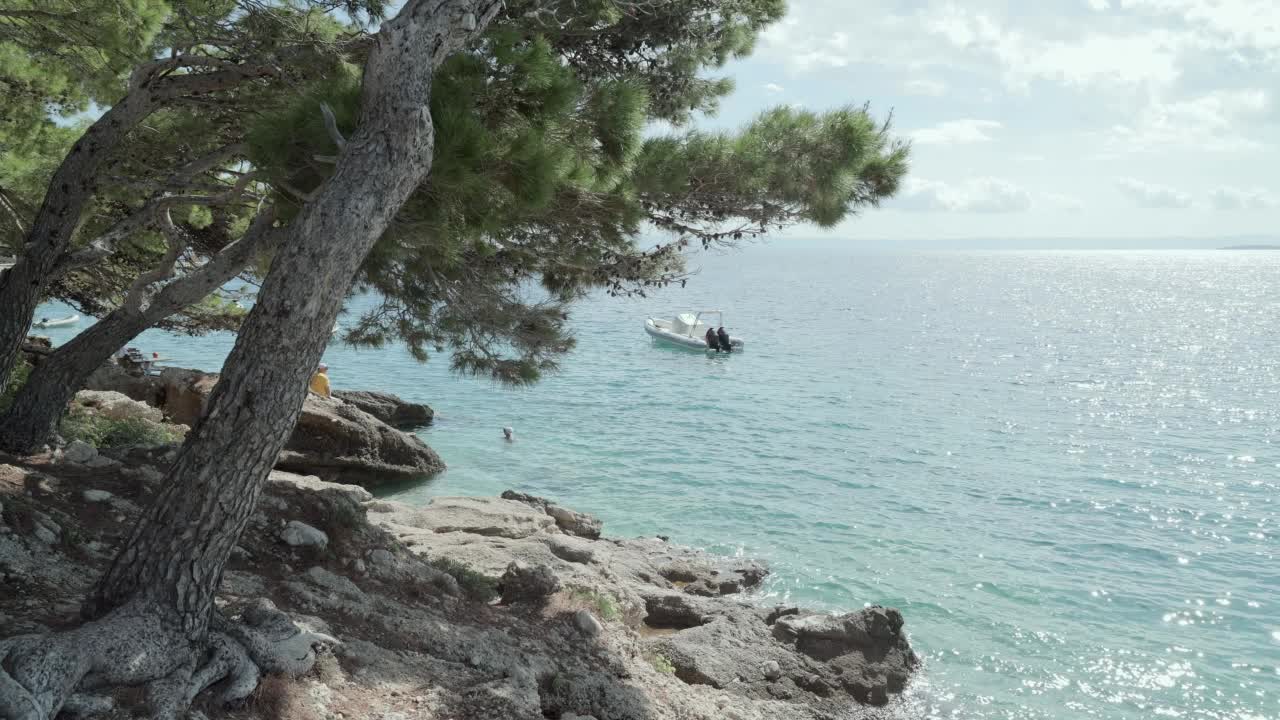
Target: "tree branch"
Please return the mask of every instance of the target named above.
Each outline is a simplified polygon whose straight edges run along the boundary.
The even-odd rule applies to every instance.
[[[174,274],[177,261],[179,257],[189,244],[188,237],[174,224],[169,210],[165,209],[161,216],[161,227],[166,238],[167,248],[166,254],[155,268],[140,275],[132,284],[122,304],[127,310],[137,312],[140,308],[145,295],[152,284],[171,278]]]
[[[259,213],[241,238],[229,245],[198,269],[187,275],[166,285],[156,296],[146,309],[148,319],[156,322],[202,299],[233,278],[251,261],[257,252],[274,246],[282,238],[283,230],[273,227],[276,213],[273,205]]]
[[[341,132],[337,125],[337,121],[331,108],[327,103],[321,102],[320,109],[324,120],[324,124],[328,134],[340,151],[345,148],[347,141]]]

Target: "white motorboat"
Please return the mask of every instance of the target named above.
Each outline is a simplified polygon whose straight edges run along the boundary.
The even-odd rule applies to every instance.
[[[37,322],[33,323],[32,327],[41,329],[71,326],[77,324],[80,319],[78,315],[73,315],[65,318],[53,319],[43,318]]]
[[[707,330],[723,325],[723,313],[719,311],[705,311],[680,313],[670,320],[666,320],[650,317],[645,321],[645,330],[650,336],[688,349],[710,351],[705,339]],[[742,351],[746,344],[742,338],[730,336],[730,344],[734,351]],[[714,316],[717,320],[714,325],[703,320]]]

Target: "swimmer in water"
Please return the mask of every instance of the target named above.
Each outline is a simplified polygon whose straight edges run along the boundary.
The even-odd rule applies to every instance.
[[[512,442],[514,439],[514,432],[513,428],[509,427],[504,427],[502,430],[504,438],[507,442]]]

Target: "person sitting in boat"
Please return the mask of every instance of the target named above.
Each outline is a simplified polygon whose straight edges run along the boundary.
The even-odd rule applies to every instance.
[[[717,336],[719,341],[719,345],[727,352],[732,353],[732,347],[730,338],[724,327],[720,326],[717,332]]]
[[[720,349],[717,335],[714,328],[708,328],[705,339],[708,349],[714,350],[719,353]]]
[[[312,377],[309,384],[309,391],[325,398],[331,398],[330,382],[327,373],[328,367],[325,363],[320,363],[315,373]]]

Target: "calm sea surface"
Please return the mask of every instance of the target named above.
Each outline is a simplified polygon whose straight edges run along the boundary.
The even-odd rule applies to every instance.
[[[842,610],[877,602],[901,607],[926,668],[901,715],[944,718],[1167,718],[1253,720],[1280,719],[1280,331],[1280,251],[867,253],[779,244],[699,260],[705,269],[687,287],[642,300],[598,299],[575,312],[580,344],[559,373],[531,390],[514,391],[448,375],[446,358],[420,367],[399,350],[357,351],[335,345],[326,356],[335,387],[388,390],[435,407],[438,422],[422,435],[450,464],[449,472],[429,483],[396,491],[399,500],[418,503],[442,494],[491,494],[515,487],[598,514],[612,535],[665,534],[682,543],[763,558],[775,569],[764,601]],[[641,329],[645,316],[712,307],[727,309],[730,330],[747,338],[747,353],[714,357],[654,345]],[[216,369],[231,344],[230,336],[190,339],[149,332],[135,344],[193,367]],[[503,425],[516,428],[517,442],[503,443]]]

